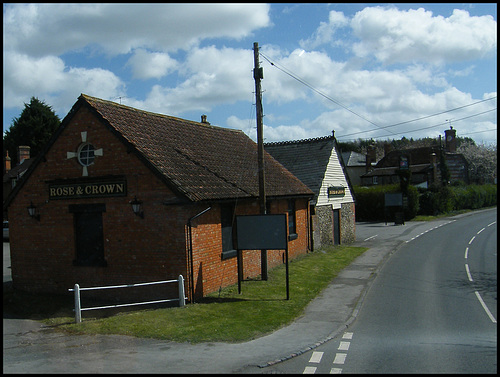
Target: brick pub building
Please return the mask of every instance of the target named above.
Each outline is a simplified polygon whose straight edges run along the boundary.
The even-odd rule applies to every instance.
[[[257,145],[241,131],[211,126],[204,117],[198,122],[147,112],[82,94],[42,152],[35,160],[5,202],[10,224],[10,243],[13,286],[18,289],[31,292],[65,293],[77,283],[82,287],[128,284],[175,279],[182,273],[186,282],[186,295],[193,291],[195,299],[237,282],[237,269],[234,220],[236,215],[259,214]],[[310,247],[308,213],[312,192],[298,179],[266,153],[265,158],[266,189],[268,214],[287,214],[289,237],[288,247],[290,258],[307,253]],[[243,251],[243,278],[258,276],[261,272],[261,253],[257,251]],[[106,290],[109,296],[116,299],[136,295],[142,298],[164,296],[168,288],[156,288],[130,292],[126,290]],[[268,250],[267,255],[269,269],[283,262],[283,250]]]

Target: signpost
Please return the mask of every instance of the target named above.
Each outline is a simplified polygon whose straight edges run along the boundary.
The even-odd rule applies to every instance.
[[[242,250],[285,250],[286,276],[286,285],[287,301],[289,298],[289,281],[288,258],[288,242],[286,214],[276,214],[274,215],[250,215],[236,216],[237,243],[238,287],[238,292],[241,293],[241,282],[243,279],[243,269]]]
[[[400,224],[404,225],[403,202],[403,193],[386,193],[384,197],[385,217],[385,222],[387,225],[387,218],[389,213],[394,214],[395,223],[396,225]]]

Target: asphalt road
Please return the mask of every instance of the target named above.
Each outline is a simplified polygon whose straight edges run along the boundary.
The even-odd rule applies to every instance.
[[[276,366],[274,373],[326,373],[360,373],[497,373],[497,210],[481,212],[454,220],[441,226],[426,230],[408,239],[390,258],[379,272],[363,301],[355,321],[335,339],[299,357]],[[375,236],[375,232],[367,235],[366,239]],[[392,238],[387,232],[381,237]]]

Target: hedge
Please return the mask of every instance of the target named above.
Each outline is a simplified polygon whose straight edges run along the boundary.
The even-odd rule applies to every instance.
[[[400,185],[398,184],[394,184],[390,185],[384,185],[367,187],[359,186],[355,186],[354,189],[356,201],[356,221],[385,221],[386,210],[384,206],[385,194],[388,193],[396,193],[401,192]],[[404,216],[405,220],[409,220],[417,215],[419,209],[418,190],[413,186],[409,186],[407,194],[408,204],[404,209]]]
[[[497,186],[492,184],[478,185],[464,185],[459,184],[450,186],[433,186],[426,190],[418,190],[413,186],[409,186],[407,195],[408,199],[408,206],[404,209],[405,220],[409,220],[413,218],[417,215],[436,215],[464,209],[475,209],[497,205]],[[354,189],[356,200],[356,221],[385,221],[384,195],[387,193],[394,193],[401,192],[399,183],[393,185],[389,185],[365,187],[355,186]]]

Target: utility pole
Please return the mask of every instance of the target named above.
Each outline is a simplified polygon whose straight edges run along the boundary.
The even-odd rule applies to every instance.
[[[257,130],[258,154],[258,167],[260,214],[266,214],[266,204],[265,181],[264,158],[263,133],[263,122],[261,88],[260,82],[263,77],[263,70],[259,64],[259,50],[258,43],[254,41],[254,67],[253,74],[255,82],[256,106]],[[261,276],[262,280],[268,280],[267,261],[267,250],[261,250]]]

